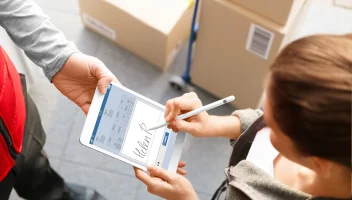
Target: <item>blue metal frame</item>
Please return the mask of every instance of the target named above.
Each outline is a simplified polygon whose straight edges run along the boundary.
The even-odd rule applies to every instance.
[[[186,69],[181,77],[187,84],[191,84],[191,78],[190,73],[192,61],[192,55],[193,47],[192,49],[193,43],[196,39],[198,29],[198,25],[196,21],[197,17],[198,8],[199,4],[199,0],[196,0],[193,17],[192,22],[190,38],[189,37],[188,55],[187,60]]]

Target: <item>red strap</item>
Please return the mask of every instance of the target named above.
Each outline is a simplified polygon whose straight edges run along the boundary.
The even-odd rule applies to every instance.
[[[25,121],[26,117],[26,111],[24,97],[20,77],[16,69],[8,56],[0,45],[0,116],[5,126],[12,141],[12,147],[17,153],[21,153],[22,149],[22,142],[23,138]],[[15,163],[9,152],[9,148],[6,143],[2,135],[0,135],[0,181],[4,179]]]
[[[0,83],[1,87],[0,94],[0,116],[3,120],[3,121],[9,132],[13,143],[14,150],[19,153],[21,152],[22,148],[22,144],[24,129],[26,114],[25,104],[24,99],[20,77],[16,69],[8,56],[4,50],[0,46],[0,76],[2,80]]]

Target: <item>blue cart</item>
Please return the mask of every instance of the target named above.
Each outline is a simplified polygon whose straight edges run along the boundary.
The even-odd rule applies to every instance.
[[[196,0],[195,4],[193,17],[192,20],[191,30],[188,47],[188,52],[187,59],[186,68],[182,76],[179,76],[175,75],[171,77],[169,81],[171,86],[175,89],[181,91],[186,90],[188,85],[191,85],[191,79],[190,72],[192,61],[193,44],[195,41],[197,36],[198,28],[198,23],[196,22],[199,4],[199,0]]]

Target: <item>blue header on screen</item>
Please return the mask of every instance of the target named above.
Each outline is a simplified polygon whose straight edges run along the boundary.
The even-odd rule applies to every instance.
[[[110,83],[109,87],[108,87],[102,103],[98,116],[96,122],[91,138],[89,143],[92,144],[94,143],[94,138],[95,140],[96,133],[99,127],[100,122],[103,112],[105,108],[106,103],[108,99],[111,88],[112,85]]]
[[[168,137],[169,137],[169,133],[167,132],[166,132],[163,139],[162,145],[165,146],[167,145]]]

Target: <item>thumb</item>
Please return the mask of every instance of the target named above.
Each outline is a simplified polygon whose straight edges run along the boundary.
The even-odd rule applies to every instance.
[[[111,72],[104,64],[103,62],[98,59],[94,57],[89,56],[88,59],[88,66],[93,77],[96,77],[98,80],[97,86],[99,91],[101,94],[105,94],[107,89],[107,88],[111,82],[115,82],[119,84],[120,84],[117,79]]]
[[[101,76],[103,77],[98,80],[98,82],[97,87],[101,94],[105,94],[108,87],[111,82],[113,82],[119,85],[121,85],[121,83],[117,80],[115,76],[110,73],[107,75]]]
[[[152,165],[147,167],[148,170],[151,175],[162,179],[163,180],[164,180],[170,183],[172,179],[172,174],[168,173],[167,171],[160,167],[157,167]]]
[[[101,94],[105,94],[107,89],[107,88],[112,81],[113,79],[110,77],[103,77],[99,79],[98,82],[97,86],[99,91]]]
[[[186,132],[187,132],[192,135],[197,135],[197,124],[190,122],[188,122],[184,120],[176,120],[175,123],[176,128],[181,131]]]

